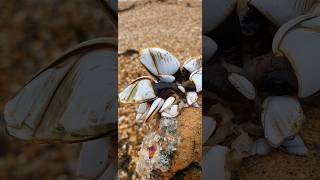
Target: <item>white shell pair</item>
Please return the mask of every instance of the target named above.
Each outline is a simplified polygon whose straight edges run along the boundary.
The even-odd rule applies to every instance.
[[[180,62],[170,53],[160,48],[146,48],[148,49],[143,49],[141,52],[141,56],[140,61],[153,76],[157,77],[160,81],[169,83],[175,81],[175,77],[173,75],[179,70],[180,66]]]
[[[153,86],[154,86],[155,81],[152,78],[148,77],[141,77],[135,80],[129,85],[120,93],[119,94],[119,98],[120,102],[125,103],[142,103],[153,100],[157,97]]]
[[[301,15],[306,14],[315,6],[317,1],[315,0],[267,0],[269,1],[261,0],[251,0],[250,3],[251,4],[255,7],[266,17],[274,24],[277,26],[280,26],[289,21]]]
[[[155,113],[160,112],[162,117],[167,117],[172,118],[178,116],[179,112],[178,111],[178,105],[172,103],[176,102],[174,97],[169,97],[168,99],[164,100],[162,98],[158,98],[150,105],[147,104],[149,103],[142,103],[138,106],[136,120],[138,121],[142,120],[144,121],[148,121]]]

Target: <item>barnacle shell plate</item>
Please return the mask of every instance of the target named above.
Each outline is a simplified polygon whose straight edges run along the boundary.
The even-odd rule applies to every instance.
[[[218,46],[214,40],[207,36],[202,36],[202,48],[203,60],[204,62],[208,62],[214,55],[218,49]]]
[[[236,73],[231,73],[228,77],[229,82],[243,95],[247,98],[251,100],[255,99],[256,94],[255,92],[255,88],[250,81],[245,78],[245,77],[240,75]]]
[[[219,26],[232,12],[235,8],[236,4],[236,0],[204,0],[203,3],[203,32],[204,34],[209,32],[213,30]]]
[[[221,180],[225,180],[230,178],[230,172],[225,168],[226,164],[226,157],[229,151],[230,151],[227,147],[218,145],[217,146],[213,146],[208,152],[207,151],[203,158],[203,179],[207,180],[208,179]]]
[[[290,21],[282,26],[278,31],[274,38],[273,43],[273,52],[277,55],[285,56],[290,62],[295,72],[298,82],[298,87],[299,89],[298,96],[303,98],[315,94],[320,88],[320,81],[315,79],[320,76],[320,60],[320,17],[315,15],[304,15]]]
[[[102,38],[85,42],[68,51],[54,62],[40,72],[20,90],[16,96],[6,104],[4,114],[9,134],[22,139],[49,142],[67,142],[81,141],[116,132],[117,112],[117,97],[113,95],[117,92],[116,80],[117,74],[117,55],[116,40],[106,38]]]
[[[156,93],[153,87],[154,83],[154,82],[151,78],[147,77],[141,77],[135,80],[129,85],[120,93],[119,94],[119,98],[120,102],[125,103],[143,103],[149,101],[150,101],[156,98]]]
[[[262,0],[251,0],[250,3],[254,6],[263,14],[273,23],[278,26],[280,26],[285,23],[292,19],[293,19],[309,11],[313,6],[316,1],[314,0]]]
[[[262,123],[264,130],[265,137],[272,146],[276,147],[280,146],[284,139],[293,136],[298,133],[302,125],[304,117],[302,108],[301,107],[299,101],[295,98],[287,96],[274,96],[272,97],[268,97],[263,103],[263,110],[261,116]]]
[[[202,66],[201,58],[191,58],[184,62],[183,67],[185,69],[191,73],[201,68]]]
[[[190,76],[189,79],[195,84],[196,88],[196,90],[198,93],[202,91],[202,68],[198,69],[198,70],[193,72]]]
[[[157,77],[160,75],[172,75],[176,73],[179,69],[180,67],[180,62],[176,59],[177,58],[167,51],[160,48],[146,48],[148,49],[143,49],[141,52],[141,56],[140,60],[143,65],[147,68],[150,73]]]

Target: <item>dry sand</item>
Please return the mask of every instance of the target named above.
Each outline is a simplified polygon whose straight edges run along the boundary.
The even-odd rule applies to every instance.
[[[119,53],[125,52],[128,49],[140,50],[144,48],[153,47],[159,47],[168,50],[182,62],[191,57],[198,57],[201,53],[201,2],[198,0],[190,0],[186,1],[128,1],[119,3],[122,10],[119,14]],[[137,160],[137,153],[140,148],[141,141],[143,137],[142,129],[142,125],[135,123],[135,105],[120,105],[119,112],[119,175],[120,179],[136,179],[137,175],[135,171],[135,164]],[[148,74],[139,62],[138,55],[130,56],[119,56],[119,74],[118,79],[120,91],[134,79],[140,76]],[[126,10],[129,6],[134,8]]]

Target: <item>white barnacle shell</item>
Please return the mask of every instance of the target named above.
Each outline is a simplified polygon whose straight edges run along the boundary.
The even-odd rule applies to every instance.
[[[298,100],[296,98],[288,96],[275,96],[271,97],[267,97],[263,103],[263,110],[261,116],[262,124],[264,128],[264,133],[265,137],[272,146],[276,147],[280,146],[284,139],[293,136],[298,133],[301,127],[304,118],[303,111]]]
[[[256,94],[255,92],[255,88],[250,81],[243,76],[240,75],[236,73],[231,73],[228,77],[229,82],[243,95],[247,98],[251,100],[255,99]]]
[[[118,180],[118,173],[117,175],[118,169],[118,165],[116,161],[113,161],[105,170],[102,175],[97,179],[100,180],[104,180],[108,179],[113,180]]]
[[[177,58],[167,51],[160,48],[148,48],[142,50],[141,53],[140,61],[153,76],[158,77],[162,75],[172,75],[176,73],[179,70],[180,66],[180,62],[176,59]]]
[[[303,98],[314,94],[320,90],[320,81],[316,78],[320,76],[320,61],[317,60],[320,59],[320,16],[314,15],[303,15],[305,16],[300,16],[292,20],[285,24],[279,29],[274,38],[272,46],[273,46],[273,52],[277,55],[286,57],[289,61],[295,72],[297,78],[298,84],[298,96]]]
[[[204,62],[208,62],[215,54],[218,49],[218,46],[214,40],[207,36],[203,35],[202,38],[202,50],[203,60]]]
[[[164,103],[160,110],[158,111],[161,112],[162,112],[168,108],[170,108],[174,102],[175,101],[175,97],[170,96],[172,97],[167,98]]]
[[[236,5],[236,0],[204,0],[203,3],[203,33],[207,33],[213,30],[219,26],[232,12],[235,9]]]
[[[153,86],[155,82],[154,81],[152,78],[148,77],[140,77],[132,82],[120,93],[119,94],[119,98],[120,102],[125,103],[141,103],[153,100],[154,99],[157,97]]]
[[[142,114],[146,112],[148,108],[148,104],[146,103],[143,103],[139,104],[139,105],[136,112],[140,114]]]
[[[185,69],[189,72],[192,73],[197,70],[201,68],[202,66],[201,58],[192,58],[188,59],[188,60],[184,62],[183,67]]]
[[[171,75],[159,75],[158,77],[161,82],[165,82],[170,83],[175,81],[175,77]]]
[[[145,121],[148,121],[151,117],[152,119],[153,115],[157,113],[160,109],[164,103],[164,100],[161,98],[156,98],[158,99],[154,100],[145,118]]]
[[[195,84],[196,88],[196,92],[201,92],[202,90],[202,68],[199,69],[195,71],[190,75],[189,80],[193,82]]]
[[[256,8],[275,25],[280,26],[285,23],[295,18],[308,12],[313,6],[315,4],[316,0],[267,0],[251,0],[250,3],[252,5]]]
[[[111,158],[110,154],[112,154],[113,148],[114,148],[112,144],[111,139],[110,137],[106,138],[102,138],[85,142],[83,143],[81,148],[80,155],[78,163],[77,175],[78,177],[91,179],[96,178],[104,172],[112,163],[109,162],[113,161],[116,162],[116,160]],[[116,173],[116,170],[115,172],[111,171],[107,172],[113,177]]]
[[[216,128],[217,123],[216,123],[215,119],[209,116],[203,116],[202,119],[202,144],[206,144],[205,143],[210,137],[212,135]]]
[[[203,170],[202,174],[204,180],[214,179],[215,180],[225,180],[230,178],[230,171],[226,169],[226,157],[228,154],[229,150],[228,148],[224,146],[216,145],[217,146],[213,146],[208,152],[207,151],[203,158]]]
[[[178,88],[182,93],[186,93],[186,91],[184,87],[182,85],[178,84],[177,86]]]
[[[171,118],[177,117],[179,115],[178,106],[179,105],[174,105],[170,106],[171,107],[165,109],[161,114],[162,117],[166,117]]]
[[[41,71],[22,88],[13,99],[8,102],[5,107],[4,114],[9,134],[22,139],[46,142],[68,142],[81,141],[116,132],[117,122],[117,99],[116,95],[117,89],[117,55],[116,40],[107,38],[101,38],[82,43],[68,51],[47,67]]]
[[[303,156],[308,154],[308,150],[305,145],[301,137],[297,135],[297,136],[294,137],[290,139],[290,138],[285,140],[279,148],[289,153],[290,154]]]
[[[243,132],[232,142],[231,147],[234,150],[242,157],[247,157],[251,155],[251,147],[252,149],[253,142],[249,136],[248,134],[249,133]]]
[[[136,117],[137,122],[143,122],[143,121],[147,115],[148,111],[149,111],[150,105],[147,103],[141,103],[138,107],[136,111],[137,112]]]
[[[192,105],[197,102],[198,98],[198,96],[196,92],[187,92],[186,95],[187,102],[189,106]]]

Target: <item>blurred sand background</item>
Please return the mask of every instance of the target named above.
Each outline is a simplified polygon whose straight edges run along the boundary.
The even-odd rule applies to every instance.
[[[119,69],[118,78],[119,92],[133,80],[143,75],[149,75],[141,64],[140,65],[138,54],[130,54],[127,50],[129,49],[138,51],[144,48],[153,47],[159,47],[167,50],[178,58],[182,62],[191,57],[198,57],[201,53],[201,0],[185,0],[181,1],[177,0],[139,0],[131,1],[121,1],[119,4],[119,53],[128,52],[119,56],[118,63]],[[119,179],[138,179],[135,169],[135,164],[137,160],[137,154],[140,149],[140,145],[143,137],[142,124],[135,123],[135,110],[138,105],[125,105],[121,104],[119,110],[119,146],[118,150],[119,164]]]
[[[19,90],[25,82],[26,82],[39,70],[52,61],[69,48],[83,41],[98,37],[107,36],[111,34],[107,18],[103,10],[95,1],[89,0],[40,0],[26,0],[22,1],[16,0],[0,0],[0,89],[0,120],[1,124],[0,145],[0,180],[15,179],[23,180],[26,179],[58,179],[62,180],[67,179],[74,179],[75,168],[79,151],[80,144],[60,145],[40,145],[27,143],[8,136],[4,131],[3,109],[5,102]]]

